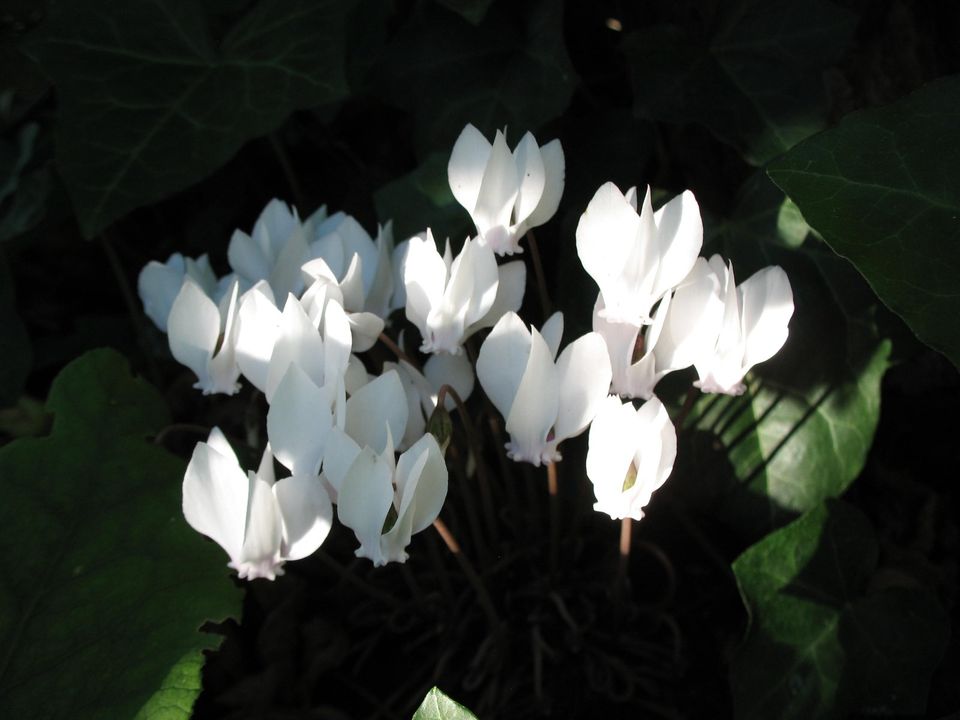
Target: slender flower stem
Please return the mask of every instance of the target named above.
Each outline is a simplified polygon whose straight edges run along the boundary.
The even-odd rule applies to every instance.
[[[500,539],[496,513],[491,491],[490,474],[480,446],[480,435],[472,420],[462,399],[452,386],[445,384],[439,390],[437,400],[437,407],[444,406],[447,394],[453,399],[463,422],[468,442],[476,463],[476,470],[484,512],[487,533],[494,546],[499,547]]]
[[[614,590],[618,606],[627,598],[628,570],[631,547],[632,531],[632,518],[626,517],[621,520],[621,528],[619,544],[619,551],[617,572]]]
[[[418,363],[401,349],[387,334],[382,332],[379,336],[379,339],[397,358],[406,362],[419,371],[420,368]]]
[[[552,305],[550,301],[546,286],[545,274],[543,268],[541,258],[536,240],[532,230],[528,230],[526,236],[530,246],[532,263],[537,282],[540,302],[543,313],[544,319],[548,318],[552,312]]]
[[[560,517],[557,470],[555,462],[551,461],[547,465],[547,475],[549,499],[550,545],[550,566],[552,574],[557,572],[559,561]]]
[[[478,600],[484,612],[491,630],[495,632],[500,625],[500,621],[486,588],[467,557],[463,554],[459,545],[455,538],[440,518],[436,518],[432,524],[457,561],[468,581],[476,592]]]

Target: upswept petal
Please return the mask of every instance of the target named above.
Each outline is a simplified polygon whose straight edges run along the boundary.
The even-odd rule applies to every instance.
[[[655,301],[671,288],[681,283],[691,270],[702,247],[703,229],[699,206],[692,192],[688,190],[670,200],[655,213],[657,252],[659,256],[659,265],[656,282],[651,292]]]
[[[320,479],[315,475],[296,475],[282,479],[272,487],[282,520],[282,555],[285,560],[296,560],[309,556],[318,549],[328,535],[332,525],[333,511],[330,499]]]
[[[297,224],[291,228],[290,232],[280,249],[269,275],[269,282],[272,289],[281,297],[289,293],[298,295],[302,292],[304,287],[300,269],[308,257],[309,251],[307,241],[302,228]]]
[[[742,326],[744,338],[744,350],[742,369],[744,373],[755,365],[770,358],[783,346],[788,336],[788,323],[794,311],[793,295],[788,277],[780,266],[769,266],[757,272],[741,284],[738,289],[742,310]]]
[[[355,253],[361,260],[363,292],[365,297],[370,293],[377,270],[379,252],[371,237],[355,218],[349,215],[344,215],[342,220],[336,228],[335,235],[339,237],[342,244],[344,261],[348,261]]]
[[[345,477],[356,457],[360,454],[361,448],[354,440],[335,424],[330,431],[326,450],[323,461],[323,474],[331,487],[331,500],[337,503],[339,491],[342,486]]]
[[[336,300],[329,300],[324,311],[323,333],[324,363],[324,384],[332,385],[343,380],[349,362],[353,340],[351,325],[348,317],[343,308]]]
[[[562,312],[556,310],[544,323],[540,331],[550,350],[552,359],[556,359],[561,341],[564,328],[564,317]]]
[[[635,451],[634,464],[636,471],[636,482],[625,494],[634,518],[640,520],[643,516],[642,508],[649,503],[653,492],[662,486],[672,471],[676,455],[677,443],[675,428],[662,402],[654,396],[636,411],[637,433],[634,442]]]
[[[509,415],[523,377],[531,350],[531,333],[516,313],[508,312],[501,317],[483,343],[480,349],[476,365],[476,374],[487,395],[500,413],[505,417]]]
[[[243,546],[246,514],[249,491],[248,479],[219,429],[215,426],[207,443],[197,442],[184,476],[182,490],[182,509],[187,522],[197,531],[211,538],[225,550],[233,562],[240,559]]]
[[[288,295],[281,317],[280,330],[269,365],[265,393],[268,402],[271,402],[277,387],[291,364],[297,364],[317,386],[324,385],[324,347],[320,334],[295,296]]]
[[[370,312],[361,312],[347,314],[351,336],[351,352],[365,352],[375,345],[385,326],[385,322],[381,317]]]
[[[347,269],[339,286],[343,299],[342,305],[354,312],[363,310],[365,300],[363,281],[363,260],[359,254],[354,254],[350,260]]]
[[[239,230],[235,230],[229,242],[227,254],[230,267],[240,276],[252,282],[259,280],[265,280],[269,277],[272,263],[265,250],[258,245],[252,237]]]
[[[612,376],[609,356],[603,339],[596,331],[584,335],[566,347],[557,360],[556,371],[559,394],[559,401],[553,439],[554,446],[563,440],[580,434],[586,429],[609,391]]]
[[[624,485],[636,452],[636,436],[637,426],[634,409],[630,402],[622,403],[617,396],[608,396],[601,404],[590,428],[588,439],[588,451],[586,459],[586,473],[593,485],[597,501],[594,506],[595,511],[607,513],[615,520],[629,516],[629,509],[622,499]]]
[[[278,575],[283,575],[281,554],[282,530],[282,522],[272,485],[266,480],[251,471],[248,475],[249,490],[243,546],[239,562],[231,562],[230,566],[237,570],[240,579],[266,578],[272,580]]]
[[[291,364],[275,392],[267,414],[267,432],[273,452],[279,462],[289,469],[292,475],[316,475],[319,471],[324,452],[333,422],[329,393],[316,385],[297,364]]]
[[[508,231],[519,187],[520,180],[517,167],[502,132],[497,131],[483,175],[477,200],[470,212],[478,231],[485,241],[498,251],[502,251],[509,242]]]
[[[491,153],[491,145],[479,130],[470,123],[463,130],[456,141],[448,165],[448,179],[451,190],[457,202],[472,214],[477,204],[485,169]]]
[[[504,426],[511,436],[508,446],[508,454],[513,460],[530,462],[536,465],[556,459],[554,451],[548,447],[547,437],[556,420],[559,407],[559,398],[557,394],[559,375],[550,350],[540,333],[534,329],[531,333],[530,352],[525,369]]]
[[[538,206],[544,191],[546,181],[545,164],[539,147],[533,135],[528,131],[518,144],[513,153],[514,161],[520,179],[518,192],[515,201],[513,223],[518,224],[525,223]]]
[[[526,218],[525,225],[529,228],[537,227],[549,221],[557,211],[563,192],[565,180],[565,161],[563,151],[559,140],[555,139],[539,148],[544,169],[545,180],[542,193],[538,204],[531,214]]]
[[[430,402],[429,406],[425,404],[424,409],[427,413],[431,412],[436,403],[440,388],[444,385],[450,385],[465,403],[473,391],[475,381],[473,368],[469,359],[463,354],[454,355],[444,354],[430,355],[424,365],[423,376],[429,385],[428,389]],[[448,411],[452,411],[456,405],[454,399],[448,396],[445,401],[445,407]]]
[[[518,312],[522,304],[526,281],[526,268],[523,261],[513,261],[498,266],[498,281],[495,299],[485,315],[477,321],[467,327],[464,333],[464,340],[480,329],[494,326],[506,312]]]
[[[406,316],[418,328],[425,329],[427,318],[431,309],[438,306],[442,300],[447,279],[447,267],[438,251],[431,232],[428,228],[425,237],[414,236],[407,241],[407,253],[403,264],[406,299]]]
[[[378,233],[375,242],[377,249],[377,266],[372,285],[367,295],[364,308],[368,311],[381,318],[385,318],[389,315],[391,308],[390,303],[394,290],[395,277],[391,259],[394,248],[394,241],[392,227],[392,221],[388,221],[384,226],[378,228]]]
[[[674,293],[655,349],[657,370],[667,372],[688,367],[698,359],[711,351],[716,343],[718,329],[723,321],[724,307],[719,279],[704,258],[699,258],[687,277]]]
[[[209,383],[205,388],[202,382],[194,386],[203,389],[204,394],[220,392],[232,394],[239,390],[238,379],[241,371],[237,363],[236,348],[239,332],[239,325],[237,317],[239,282],[235,280],[226,296],[221,301],[219,312],[221,319],[220,335],[222,339],[219,347],[208,363]]]
[[[192,279],[186,278],[173,304],[168,319],[168,341],[173,358],[193,371],[201,383],[208,379],[208,364],[216,347],[221,323],[220,312],[214,303]]]
[[[239,303],[238,316],[239,329],[236,346],[236,361],[241,371],[250,383],[262,392],[266,388],[269,363],[280,331],[281,313],[276,306],[272,291],[267,281],[260,281],[243,295]]]
[[[388,429],[392,437],[403,438],[408,418],[407,400],[399,376],[394,369],[384,373],[354,393],[347,401],[345,431],[362,447],[367,446],[380,453],[386,445]]]
[[[390,467],[368,446],[358,454],[345,476],[339,491],[337,513],[341,522],[354,531],[361,545],[356,551],[357,557],[368,557],[377,566],[385,564],[386,560],[383,556],[380,543],[382,528],[388,512],[393,503],[392,473]]]

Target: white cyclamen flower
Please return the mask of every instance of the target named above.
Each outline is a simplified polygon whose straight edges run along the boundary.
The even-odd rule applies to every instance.
[[[715,343],[694,362],[700,379],[694,384],[705,392],[739,395],[744,391],[743,377],[753,366],[772,357],[784,344],[788,336],[788,324],[794,310],[792,290],[786,273],[778,266],[770,266],[762,269],[736,287],[732,264],[725,265],[719,255],[713,255],[708,264],[723,288],[724,310],[723,318]]]
[[[717,331],[723,317],[724,308],[719,280],[704,258],[697,258],[694,268],[679,287],[665,295],[654,313],[653,323],[642,328],[626,323],[610,323],[602,316],[603,306],[602,296],[598,296],[593,315],[593,329],[605,339],[610,355],[613,374],[611,392],[622,396],[649,399],[660,379],[670,372],[688,367],[712,349],[715,344]]]
[[[577,251],[584,268],[597,284],[603,299],[602,317],[610,322],[639,325],[651,323],[650,312],[654,304],[687,276],[694,264],[702,245],[703,230],[698,205],[692,193],[688,191],[674,198],[654,213],[652,209],[649,186],[640,213],[636,209],[636,192],[632,187],[625,196],[613,183],[608,182],[598,189],[580,220],[576,232]]]
[[[168,340],[171,353],[177,361],[189,368],[197,375],[198,379],[194,386],[205,394],[220,393],[233,394],[239,390],[238,380],[240,372],[236,359],[236,347],[238,335],[237,311],[238,297],[238,282],[234,281],[229,292],[222,299],[219,306],[188,275],[175,299],[168,317]]]
[[[654,396],[637,410],[630,402],[623,403],[614,395],[604,401],[591,426],[588,438],[589,446],[586,461],[586,474],[593,484],[597,500],[593,509],[609,514],[613,519],[631,518],[640,520],[653,492],[662,486],[672,471],[676,455],[677,442],[675,429],[661,401]]]
[[[342,523],[353,530],[361,544],[356,551],[356,556],[370,558],[376,567],[392,561],[403,562],[407,559],[406,548],[412,536],[432,524],[442,508],[448,488],[448,475],[442,452],[435,438],[427,433],[396,460],[391,441],[379,455],[368,446],[357,454],[346,473],[339,489],[337,512]]]
[[[477,377],[493,404],[506,419],[506,428],[511,438],[507,445],[508,455],[513,459],[538,465],[561,459],[557,447],[564,439],[575,436],[585,430],[608,392],[611,376],[609,356],[602,338],[596,333],[588,333],[567,346],[555,362],[562,333],[562,314],[556,313],[545,324],[541,332],[530,330],[516,314],[511,312],[501,318],[482,345],[476,365]]]
[[[240,577],[248,579],[263,578],[273,579],[282,573],[283,562],[309,556],[322,544],[332,524],[332,505],[318,477],[306,475],[275,480],[272,455],[268,444],[257,472],[244,473],[234,452],[220,430],[214,427],[206,443],[200,441],[195,448],[183,480],[183,510],[186,520],[194,529],[216,541],[230,556],[229,566],[237,570]]]
[[[164,264],[152,260],[143,267],[138,278],[138,293],[143,304],[145,313],[161,331],[167,332],[167,320],[174,301],[182,286],[185,277],[191,277],[207,295],[212,297],[216,295],[217,280],[210,266],[208,257],[205,253],[196,259],[186,258],[179,253],[173,253]]]
[[[244,290],[258,281],[267,280],[276,296],[284,297],[289,293],[299,294],[303,288],[300,268],[308,256],[307,237],[296,210],[276,198],[268,203],[255,223],[251,236],[237,229],[231,238],[228,248],[228,262],[241,280]]]
[[[556,212],[564,188],[564,155],[558,139],[540,147],[531,133],[527,132],[511,154],[502,131],[497,131],[492,145],[473,125],[468,124],[457,139],[448,166],[448,179],[454,197],[470,214],[482,241],[491,246],[498,255],[520,253],[519,240],[527,230],[546,223]]]
[[[458,354],[466,337],[476,329],[494,305],[498,291],[500,274],[492,249],[468,238],[457,258],[452,258],[448,241],[443,257],[438,251],[432,233],[428,229],[425,236],[410,238],[404,265],[407,317],[420,331],[423,341],[420,349],[424,352],[443,352]]]

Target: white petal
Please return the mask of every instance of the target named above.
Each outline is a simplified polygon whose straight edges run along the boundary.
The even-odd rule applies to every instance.
[[[505,418],[509,415],[526,368],[531,346],[531,333],[516,313],[510,312],[502,316],[481,346],[476,365],[476,373],[481,385],[493,404]]]
[[[386,318],[391,310],[390,301],[394,291],[394,274],[391,259],[394,243],[392,229],[392,222],[388,221],[379,231],[376,239],[377,253],[377,266],[372,285],[367,295],[365,305],[366,310],[382,318]]]
[[[263,249],[274,259],[280,255],[288,239],[300,225],[296,211],[284,202],[274,197],[263,209],[254,226],[253,235]]]
[[[653,215],[657,226],[657,241],[660,259],[657,281],[652,292],[655,300],[669,289],[679,284],[691,270],[702,246],[703,230],[699,207],[692,192],[687,191],[669,201]]]
[[[392,254],[393,278],[393,295],[390,302],[390,310],[406,307],[405,268],[406,256],[409,249],[409,240],[405,240],[396,246]]]
[[[272,401],[273,395],[291,363],[297,364],[317,386],[324,384],[324,347],[318,330],[312,323],[297,299],[292,295],[288,295],[281,318],[280,332],[269,364],[265,394],[268,402]]]
[[[350,256],[345,256],[343,242],[340,236],[334,233],[320,237],[310,245],[310,256],[315,259],[322,259],[334,274],[334,279],[338,282],[346,269],[346,263]]]
[[[318,549],[328,534],[332,525],[333,511],[330,499],[319,478],[315,475],[303,476],[294,475],[279,481],[273,488],[282,519],[283,537],[282,557],[287,560],[296,560],[310,555]]]
[[[217,343],[221,321],[219,310],[213,302],[192,279],[186,278],[173,304],[168,319],[168,341],[172,355],[179,362],[192,370],[197,376],[200,384],[206,383],[209,376],[208,364]]]
[[[385,326],[384,319],[370,312],[362,312],[360,313],[350,313],[347,317],[349,323],[351,335],[351,348],[353,352],[365,352],[375,345]]]
[[[557,355],[562,338],[564,326],[564,318],[562,312],[556,311],[545,321],[540,332],[551,351],[551,357],[555,360]]]
[[[144,306],[144,312],[162,332],[167,332],[167,320],[173,303],[182,285],[185,273],[183,256],[179,254],[173,254],[164,265],[156,261],[151,261],[144,266],[138,277],[138,294]]]
[[[426,459],[414,489],[414,507],[412,511],[412,521],[411,530],[414,535],[430,526],[440,513],[446,497],[448,488],[448,473],[442,452],[435,437],[427,433],[406,453],[412,456],[417,456],[422,452],[426,454]],[[397,474],[398,490],[405,495],[413,479],[413,473],[404,476],[404,456],[402,455],[397,465]]]
[[[531,348],[526,367],[505,425],[511,437],[507,454],[514,460],[530,462],[536,465],[553,459],[553,453],[548,451],[547,437],[556,420],[560,402],[557,392],[559,376],[549,348],[539,332],[534,329],[531,333]]]
[[[329,393],[314,384],[306,374],[295,364],[291,364],[275,392],[267,416],[267,432],[274,454],[279,462],[289,469],[293,475],[316,475],[319,471],[324,452],[333,421],[331,413]]]
[[[559,140],[555,139],[540,148],[545,177],[543,192],[535,209],[526,220],[526,226],[530,228],[537,227],[545,223],[552,218],[559,206],[565,184],[565,161],[563,151]]]
[[[464,333],[464,340],[479,330],[486,327],[492,327],[508,312],[517,312],[522,304],[526,280],[526,268],[523,261],[513,261],[498,266],[498,282],[496,295],[493,303],[485,315],[479,320],[468,326]]]
[[[239,561],[230,565],[238,570],[239,577],[248,579],[263,578],[273,579],[282,572],[280,568],[282,561],[280,554],[282,538],[282,522],[271,484],[251,471],[248,475],[249,485],[249,499],[247,509],[243,548]]]
[[[672,471],[676,453],[676,430],[659,398],[653,397],[640,408],[636,415],[637,427],[634,442],[635,451],[634,464],[637,472],[635,484],[625,494],[632,511],[632,517],[639,520],[643,515],[642,508],[648,504],[654,491],[662,486]]]
[[[611,365],[612,377],[611,388],[618,395],[629,395],[628,372],[632,364],[636,343],[640,330],[638,326],[627,323],[616,323],[610,322],[600,314],[604,307],[602,296],[598,295],[594,309],[592,323],[593,330],[600,334],[606,344]]]
[[[393,437],[403,438],[408,416],[406,397],[398,374],[395,370],[386,372],[358,390],[347,402],[345,431],[362,447],[367,446],[378,452],[382,451],[386,444],[388,428]]]
[[[672,371],[690,366],[700,358],[712,351],[716,344],[718,329],[723,321],[724,305],[721,297],[719,280],[704,258],[699,258],[689,276],[673,295],[655,351],[658,370]]]
[[[343,297],[343,304],[345,308],[355,312],[363,310],[365,298],[363,282],[363,260],[359,254],[353,254],[345,274],[339,286]]]
[[[347,369],[344,378],[344,388],[346,393],[351,395],[365,385],[370,382],[370,377],[362,361],[355,355],[351,355],[348,361]]]
[[[302,292],[304,287],[301,272],[301,267],[308,258],[309,249],[302,228],[297,225],[291,231],[277,257],[269,276],[269,281],[272,288],[279,296],[283,297],[290,293],[298,295]]]
[[[388,512],[393,503],[393,490],[390,467],[372,450],[366,447],[356,458],[347,473],[339,490],[337,513],[341,522],[353,530],[362,546],[356,551],[357,557],[367,557],[377,565],[386,564],[380,546],[381,531]]]
[[[239,230],[235,230],[228,245],[228,261],[232,269],[239,275],[252,282],[260,280],[265,280],[269,277],[272,261],[251,237]]]
[[[239,332],[239,325],[237,317],[239,282],[235,280],[228,294],[222,299],[219,311],[222,323],[220,347],[208,364],[208,370],[210,378],[210,384],[208,388],[201,388],[206,392],[218,392],[232,394],[239,390],[238,379],[241,371],[237,363],[236,350]]]
[[[429,229],[425,238],[415,237],[409,239],[404,264],[404,282],[406,290],[406,316],[420,331],[425,338],[427,334],[426,321],[431,309],[438,306],[442,300],[447,278],[447,267],[438,251]]]
[[[323,462],[323,473],[334,490],[338,494],[344,479],[353,462],[360,453],[361,448],[352,438],[335,425],[330,432]],[[332,501],[337,502],[337,496],[332,496]]]
[[[280,330],[281,312],[276,307],[274,297],[269,285],[264,281],[260,281],[244,294],[239,303],[238,317],[239,329],[236,347],[236,361],[243,375],[257,388],[262,391],[265,389],[270,358]]]
[[[784,344],[788,335],[787,325],[794,311],[793,295],[787,274],[778,266],[770,266],[759,271],[749,278],[738,288],[742,305],[742,323],[745,345],[744,355],[742,364],[744,372],[756,364],[772,357]]]
[[[631,403],[622,404],[616,396],[608,396],[601,405],[590,428],[586,461],[586,473],[593,485],[597,501],[593,509],[609,514],[614,520],[630,516],[630,510],[622,489],[636,451],[636,429],[635,412]]]
[[[463,268],[460,272],[469,272],[472,277],[472,291],[470,296],[465,299],[469,307],[466,317],[466,323],[471,324],[478,321],[485,316],[493,305],[498,291],[499,277],[498,267],[495,254],[491,248],[480,244],[475,240],[467,239],[459,257]],[[455,269],[452,269],[449,284],[453,285],[455,281]]]
[[[513,222],[518,223],[525,222],[537,207],[543,194],[545,183],[545,166],[540,149],[533,135],[528,131],[523,137],[513,153],[520,180],[518,193],[516,198]]]
[[[497,131],[483,176],[476,204],[471,213],[479,233],[485,236],[490,229],[507,228],[510,224],[513,208],[519,188],[518,170],[502,132]],[[494,250],[499,249],[494,242]]]
[[[448,179],[453,195],[460,205],[472,214],[476,206],[484,173],[491,151],[491,145],[473,125],[468,124],[461,133],[455,143],[448,165]]]
[[[216,427],[211,434],[211,444],[201,442],[196,445],[184,476],[182,488],[182,509],[187,522],[197,531],[211,538],[225,550],[233,562],[240,558],[243,545],[249,487],[248,478],[237,462],[232,450],[227,454],[217,450],[227,443]]]
[[[579,434],[585,430],[609,391],[612,377],[607,349],[602,337],[598,333],[592,332],[581,337],[566,347],[557,360],[557,375],[559,395],[559,406],[554,430],[556,443]]]
[[[330,385],[343,380],[348,366],[352,344],[351,324],[343,308],[335,300],[327,302],[324,314],[323,340],[324,354],[324,383]]]
[[[369,234],[352,216],[346,215],[336,230],[342,241],[344,250],[344,258],[348,259],[355,254],[360,256],[361,262],[363,291],[365,297],[370,293],[377,270],[377,264],[379,251]],[[362,306],[356,310],[363,310]]]

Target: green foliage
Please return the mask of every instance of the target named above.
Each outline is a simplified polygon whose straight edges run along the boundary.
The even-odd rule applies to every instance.
[[[193,705],[201,690],[201,674],[204,658],[196,652],[190,652],[183,657],[170,671],[158,690],[139,711],[133,720],[186,720],[190,718]]]
[[[746,635],[734,658],[731,675],[736,718],[844,718],[857,711],[879,716],[921,714],[925,711],[929,677],[945,650],[949,632],[949,620],[932,593],[918,586],[882,586],[873,580],[878,562],[878,543],[868,519],[857,510],[840,501],[828,501],[748,549],[732,565],[751,619]]]
[[[868,281],[881,300],[903,318],[920,339],[940,351],[960,367],[960,287],[957,282],[960,267],[960,77],[953,76],[931,84],[895,104],[849,114],[836,127],[809,140],[769,165],[768,175],[797,203],[804,215],[836,252],[850,260]]]
[[[343,24],[351,3],[313,0],[264,0],[230,23],[230,28],[218,36],[213,29],[224,18],[204,13],[204,5],[186,0],[133,0],[120,7],[106,0],[83,3],[56,3],[30,47],[58,90],[57,161],[85,236],[89,238],[132,209],[160,199],[200,179],[227,161],[245,141],[274,130],[293,110],[338,100],[345,95]]]
[[[19,396],[32,365],[32,351],[30,339],[16,309],[14,293],[14,284],[4,254],[0,251],[0,358],[4,358],[0,364],[0,408],[14,404]]]
[[[790,338],[777,356],[754,369],[748,377],[748,389],[742,397],[702,396],[693,410],[694,424],[700,432],[688,465],[713,477],[713,488],[700,486],[698,490],[723,518],[749,535],[757,535],[845,490],[863,468],[879,418],[881,379],[889,363],[890,343],[879,337],[874,319],[876,301],[852,267],[806,234],[793,208],[764,176],[759,173],[747,184],[732,217],[723,224],[705,254],[716,251],[733,260],[738,283],[762,265],[779,264],[786,270],[794,293],[796,309],[790,324]],[[718,463],[709,460],[718,443],[726,462]]]
[[[447,696],[435,687],[430,690],[413,716],[413,720],[476,720],[476,716],[464,707]]]
[[[750,164],[762,164],[824,127],[826,119],[826,102],[822,88],[822,70],[839,59],[855,27],[855,15],[824,0],[797,3],[790,0],[740,0],[720,4],[707,37],[695,37],[689,29],[659,24],[628,35],[624,44],[632,72],[636,112],[640,115],[667,122],[703,124],[720,139],[738,148]]]
[[[563,112],[572,97],[576,77],[563,40],[563,12],[560,0],[540,0],[521,4],[506,3],[496,4],[477,27],[455,14],[432,3],[422,3],[384,50],[384,56],[373,74],[373,89],[379,96],[412,113],[415,121],[415,143],[422,157],[435,149],[448,154],[464,125],[470,122],[491,138],[495,129],[511,129],[509,141],[512,147],[527,130],[534,131]]]
[[[171,671],[180,662],[199,662],[200,650],[216,645],[216,637],[196,632],[204,620],[224,618],[239,611],[239,594],[226,579],[225,560],[218,547],[203,541],[183,520],[180,507],[181,460],[145,440],[169,421],[163,398],[143,381],[131,376],[125,360],[111,350],[89,352],[66,367],[53,383],[46,408],[56,416],[50,437],[18,440],[0,449],[0,477],[5,502],[0,506],[0,551],[9,561],[0,585],[0,713],[3,717],[102,718],[132,717],[157,690],[181,683]]]

